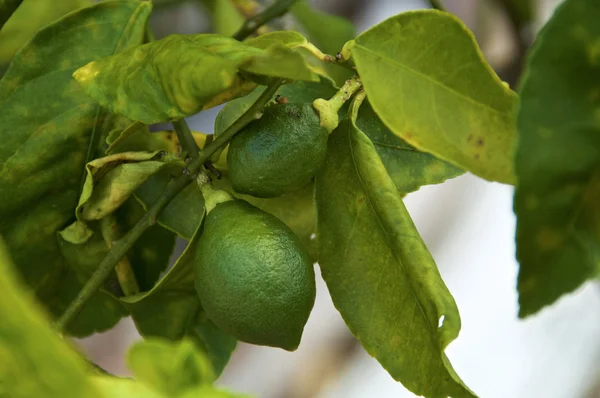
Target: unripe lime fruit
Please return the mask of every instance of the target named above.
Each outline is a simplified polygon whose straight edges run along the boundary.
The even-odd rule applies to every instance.
[[[310,104],[299,104],[289,103],[273,105],[266,108],[261,119],[251,123],[233,138],[230,144],[227,158],[230,178],[233,188],[237,192],[259,197],[274,197],[297,190],[306,185],[324,163],[327,150],[328,131],[320,125],[319,116]]]
[[[298,347],[304,327],[314,303],[315,295],[314,269],[307,253],[294,233],[280,220],[242,200],[235,199],[216,204],[205,218],[202,233],[198,240],[195,255],[195,265],[196,289],[206,314],[215,324],[238,339],[251,344],[276,346],[292,352]]]

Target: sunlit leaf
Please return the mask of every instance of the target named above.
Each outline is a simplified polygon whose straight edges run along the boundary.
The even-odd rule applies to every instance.
[[[421,10],[403,13],[388,19],[364,32],[346,46],[345,51],[350,53],[355,63],[373,109],[389,129],[410,144],[488,180],[514,183],[513,154],[516,138],[515,120],[516,94],[504,85],[485,61],[471,32],[453,15],[435,10]]]
[[[255,87],[255,83],[243,78],[239,71],[270,77],[313,81],[319,79],[308,67],[302,55],[280,44],[261,49],[241,43],[231,38],[214,34],[197,34],[193,35],[170,35],[165,38],[89,64],[78,70],[74,76],[90,96],[114,112],[136,121],[141,121],[147,124],[162,122],[181,118],[246,94]]]
[[[137,380],[149,385],[168,396],[176,396],[201,385],[210,384],[216,379],[210,361],[200,352],[196,348],[193,342],[187,339],[176,342],[167,340],[150,338],[135,344],[129,349],[127,361],[129,366]]]
[[[541,33],[531,53],[521,90],[521,100],[518,117],[519,140],[516,159],[518,182],[514,202],[517,219],[517,257],[521,265],[518,280],[520,316],[525,317],[552,303],[564,294],[573,291],[586,280],[597,276],[600,271],[600,132],[600,53],[597,48],[600,41],[600,3],[581,0],[568,0],[556,12]]]
[[[396,185],[399,192],[405,194],[415,191],[424,185],[441,183],[447,179],[455,177],[465,172],[458,168],[427,153],[421,152],[391,132],[381,121],[368,103],[364,103],[360,109],[356,123],[359,128],[366,134],[373,143],[389,175]]]
[[[0,241],[0,310],[0,351],[2,359],[0,363],[0,396],[15,398],[45,397],[50,398],[77,398],[84,397],[97,398],[101,396],[87,378],[85,372],[86,367],[81,358],[49,327],[49,321],[33,299],[29,290],[21,281],[15,273],[4,244]]]
[[[316,179],[317,229],[320,267],[334,303],[352,332],[361,342],[369,354],[373,355],[392,376],[415,394],[430,397],[470,397],[474,396],[458,377],[444,353],[445,347],[458,336],[460,328],[460,317],[453,298],[442,280],[432,257],[422,240],[401,200],[399,192],[389,177],[371,141],[346,118],[330,136],[327,162]]]

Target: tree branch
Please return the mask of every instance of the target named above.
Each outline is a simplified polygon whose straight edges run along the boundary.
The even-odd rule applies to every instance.
[[[146,229],[155,224],[159,214],[186,186],[194,180],[194,176],[199,172],[203,164],[209,160],[213,154],[223,147],[245,126],[257,118],[257,115],[278,89],[283,81],[279,78],[265,90],[249,109],[211,143],[203,149],[178,178],[169,183],[165,191],[128,233],[123,238],[116,242],[74,300],[69,305],[65,311],[57,321],[55,326],[59,331],[63,331],[69,323],[81,310],[110,274],[121,259]]]
[[[246,20],[243,25],[233,36],[234,39],[241,41],[248,37],[263,25],[274,19],[284,15],[297,0],[279,0],[267,8],[262,12]]]
[[[185,119],[181,119],[176,121],[172,121],[172,124],[176,132],[179,142],[181,149],[181,154],[184,159],[189,156],[193,159],[197,157],[200,149],[197,144],[195,140]]]

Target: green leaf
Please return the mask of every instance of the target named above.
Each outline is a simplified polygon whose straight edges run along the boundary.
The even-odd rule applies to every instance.
[[[149,291],[155,284],[163,271],[167,268],[175,246],[177,236],[159,225],[153,225],[144,232],[127,254],[137,280],[139,287],[142,292]],[[122,227],[122,231],[128,231],[142,218],[145,212],[143,208],[137,201],[132,198],[127,201],[122,207],[117,210],[116,215],[117,220]]]
[[[146,339],[135,344],[129,349],[127,360],[129,366],[137,380],[151,386],[156,390],[173,397],[199,386],[212,383],[216,378],[209,360],[196,349],[193,342],[187,339],[176,342],[159,339]]]
[[[49,0],[24,0],[5,25],[0,28],[0,64],[7,64],[15,54],[39,29],[72,11],[90,4],[90,0],[63,0],[59,1]],[[7,3],[16,3],[12,0]]]
[[[296,2],[291,9],[291,13],[301,25],[300,30],[305,33],[309,41],[325,53],[334,55],[341,51],[346,42],[353,39],[356,35],[356,30],[352,23],[343,17],[328,14],[315,9],[305,0],[301,0]],[[346,80],[351,77],[352,72],[335,64],[330,64],[325,66],[328,74],[333,77],[337,84],[341,85]]]
[[[213,31],[224,36],[232,36],[243,24],[245,20],[244,16],[240,14],[231,0],[200,0],[208,9],[212,17],[211,19]]]
[[[352,332],[361,342],[369,354],[373,355],[392,376],[415,394],[430,397],[470,397],[474,396],[458,377],[444,353],[445,347],[458,336],[460,328],[460,318],[453,298],[441,278],[434,261],[414,225],[393,182],[389,177],[371,141],[346,118],[330,136],[327,162],[316,178],[317,229],[320,267],[334,303]]]
[[[133,380],[109,376],[93,376],[89,379],[102,394],[106,398],[167,398],[162,394],[154,390],[142,383],[139,383]]]
[[[101,396],[87,378],[83,361],[48,325],[49,321],[34,301],[29,290],[18,278],[10,261],[5,245],[0,241],[0,310],[0,349],[2,360],[0,364],[0,396],[15,398],[46,397],[51,398],[71,398],[88,397],[92,398]]]
[[[373,109],[389,129],[410,144],[488,180],[514,183],[513,154],[516,139],[515,118],[516,94],[504,85],[485,61],[471,32],[453,15],[435,10],[422,10],[403,13],[388,19],[363,33],[345,47],[344,53],[350,53],[355,63]]]
[[[200,233],[195,233],[193,238],[175,264],[153,289],[147,293],[121,298],[123,303],[130,311],[137,328],[141,335],[145,337],[161,337],[173,340],[179,340],[186,336],[192,339],[208,356],[212,362],[216,372],[220,374],[227,362],[236,345],[236,340],[217,328],[203,313],[194,285],[193,263],[195,243]]]
[[[264,50],[241,43],[229,37],[212,34],[191,35],[174,35],[89,64],[77,71],[74,76],[90,96],[115,113],[149,124],[169,121],[191,115],[247,93],[254,88],[255,84],[241,76],[240,71],[270,77],[313,81],[319,79],[309,68],[301,54],[278,43]]]
[[[49,300],[59,294],[63,297],[66,290],[64,273],[67,269],[56,239],[56,232],[71,223],[79,194],[81,177],[91,133],[101,129],[103,113],[97,105],[88,98],[71,76],[77,68],[97,58],[140,44],[143,40],[145,24],[150,12],[150,4],[146,2],[128,1],[101,2],[72,14],[41,30],[14,58],[9,69],[0,82],[0,134],[3,138],[0,145],[0,233],[6,236],[7,244],[20,273],[42,302],[50,306],[57,301]]]
[[[431,155],[418,150],[391,132],[376,115],[369,103],[365,102],[360,109],[356,123],[358,128],[366,134],[373,143],[389,175],[394,182],[399,192],[405,194],[418,190],[422,185],[439,184],[447,179],[462,175],[463,171],[450,164]]]
[[[518,183],[513,204],[517,215],[517,257],[520,263],[518,282],[520,310],[519,317],[525,317],[554,302],[563,294],[573,291],[585,281],[598,275],[600,259],[600,122],[598,110],[600,106],[600,24],[600,3],[580,0],[568,0],[558,9],[541,33],[528,60],[527,72],[523,80],[518,118],[519,140],[516,159]]]
[[[307,44],[308,42],[306,38],[298,32],[290,31],[274,31],[246,40],[245,44],[262,49],[267,49],[272,46],[279,44],[289,48],[296,48]]]
[[[87,174],[82,193],[76,211],[77,219],[82,220],[99,220],[114,212],[119,207],[132,195],[134,191],[153,175],[165,167],[170,166],[168,162],[174,158],[163,151],[155,152],[124,152],[95,159],[86,165]]]

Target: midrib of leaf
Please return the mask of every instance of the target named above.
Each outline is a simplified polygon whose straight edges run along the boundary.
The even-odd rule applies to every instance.
[[[387,148],[401,151],[416,152],[420,152],[415,148],[411,148],[407,146],[403,146],[391,144],[387,144],[380,141],[371,139],[371,140],[374,145]]]
[[[380,59],[384,62],[397,66],[429,82],[430,84],[435,85],[451,93],[475,106],[483,108],[505,117],[511,117],[510,113],[504,112],[492,107],[488,104],[480,102],[444,84],[439,81],[412,68],[406,65],[389,58],[362,45],[356,43],[355,46],[363,50],[372,54]]]
[[[398,257],[391,239],[390,238],[387,230],[383,224],[378,213],[372,203],[371,194],[364,183],[363,178],[357,166],[357,163],[352,142],[352,135],[348,134],[349,147],[353,165],[357,175],[359,182],[365,193],[366,199],[376,218],[378,223],[386,238],[388,245],[393,256],[400,266],[400,268],[407,279],[409,281],[410,291],[413,298],[417,304],[421,314],[429,327],[430,331],[432,330],[432,326],[429,321],[415,292],[409,276],[405,272],[403,263]],[[349,123],[349,129],[356,128],[353,123]]]

